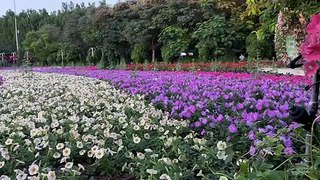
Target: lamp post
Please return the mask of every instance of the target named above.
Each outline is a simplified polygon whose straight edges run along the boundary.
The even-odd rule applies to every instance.
[[[20,51],[19,47],[19,43],[18,34],[19,34],[17,22],[16,6],[16,4],[15,0],[13,0],[14,2],[14,12],[15,16],[14,14],[15,18],[15,32],[16,46],[17,54],[19,55],[20,52],[19,49]]]

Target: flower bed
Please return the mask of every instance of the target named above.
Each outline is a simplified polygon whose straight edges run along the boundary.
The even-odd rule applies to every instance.
[[[162,63],[164,62],[153,64],[127,64],[126,66],[126,70],[144,70],[148,71],[152,70],[169,71],[174,71],[178,70],[185,71],[210,71],[231,72],[229,71],[236,72],[249,72],[249,71],[254,69],[259,66],[264,67],[268,67],[272,66],[277,67],[284,67],[283,63],[277,62],[263,62],[263,61],[258,63],[242,62],[224,62],[202,63]]]
[[[7,166],[1,173],[21,174],[25,173],[31,175],[28,171],[34,169],[39,171],[37,175],[47,176],[53,174],[61,178],[76,177],[87,178],[94,176],[112,177],[122,174],[132,175],[139,179],[197,179],[201,178],[216,179],[231,179],[236,177],[244,179],[264,178],[269,179],[289,177],[300,178],[311,171],[307,169],[302,173],[297,164],[300,158],[296,156],[303,151],[303,145],[296,140],[304,133],[299,125],[287,119],[289,102],[305,105],[310,95],[302,90],[308,79],[301,77],[268,75],[257,77],[249,74],[229,73],[217,73],[159,72],[139,72],[92,70],[79,67],[77,68],[38,68],[34,71],[45,72],[53,72],[86,76],[107,80],[116,87],[125,90],[126,93],[115,89],[106,82],[87,78],[52,74],[34,75],[33,79],[28,76],[21,78],[21,74],[5,75],[6,79],[11,79],[2,91],[6,104],[13,104],[2,107],[0,111],[8,117],[4,124],[16,133],[6,135],[0,142],[6,146],[2,150],[4,156],[12,154],[9,160],[0,159],[7,165],[13,163],[13,158],[25,162],[17,167]],[[25,113],[29,111],[14,111],[14,116],[22,116],[22,118],[14,118],[17,123],[11,124],[13,118],[12,109],[19,109],[21,103],[31,107],[36,106],[34,113]],[[18,148],[14,153],[12,149],[26,138],[33,143]],[[59,121],[59,127],[51,127],[54,119]],[[33,137],[31,128],[42,133]],[[36,156],[28,158],[24,154],[31,152]],[[45,147],[39,146],[37,137],[44,143]],[[314,151],[314,158],[318,158],[320,151]],[[23,96],[17,89],[27,90]],[[43,102],[40,110],[36,100]],[[26,137],[18,137],[21,130]],[[143,100],[151,101],[153,105],[146,104]],[[17,96],[23,99],[18,102]],[[299,168],[299,174],[294,170]],[[72,99],[68,98],[71,93]]]
[[[226,139],[234,143],[241,142],[248,142],[244,145],[250,146],[251,141],[252,156],[256,154],[256,146],[260,140],[257,136],[261,134],[273,137],[278,130],[287,127],[291,123],[288,118],[288,109],[291,104],[305,105],[309,101],[309,97],[308,93],[304,91],[304,84],[309,81],[305,77],[281,76],[270,75],[257,77],[249,74],[229,73],[200,73],[196,74],[183,72],[141,72],[119,71],[80,71],[76,69],[43,69],[44,72],[57,72],[70,74],[83,75],[109,81],[118,87],[134,95],[139,94],[145,95],[146,99],[151,102],[159,109],[169,112],[170,117],[189,120],[191,122],[190,127],[203,135],[209,132],[224,130],[218,137]],[[289,136],[285,135],[281,137],[287,140],[282,142],[285,147],[284,151],[287,155],[291,155],[294,151],[291,143],[286,143],[291,140]]]
[[[0,74],[6,78],[6,82],[0,90],[0,97],[1,101],[0,108],[0,131],[1,135],[0,142],[0,179],[85,179],[95,178],[132,179],[194,179],[204,176],[216,179],[225,176],[232,175],[238,167],[232,164],[232,150],[229,144],[222,142],[217,146],[218,140],[210,141],[198,138],[194,132],[189,130],[187,121],[171,119],[168,115],[150,105],[145,104],[142,96],[132,96],[116,89],[104,81],[97,80],[89,78],[54,74],[35,74],[6,71],[0,71]],[[226,168],[234,167],[234,171],[230,172],[223,170],[222,166]],[[212,167],[213,163],[222,165],[218,169]],[[229,163],[227,167],[225,161]],[[212,173],[213,168],[216,173]]]

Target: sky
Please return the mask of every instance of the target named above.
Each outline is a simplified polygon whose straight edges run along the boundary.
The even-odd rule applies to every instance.
[[[57,10],[61,8],[61,3],[64,2],[70,2],[70,0],[16,0],[16,4],[17,12],[21,12],[23,10],[30,9],[34,9],[36,10],[45,8],[50,12]],[[0,0],[0,16],[4,15],[6,11],[10,9],[13,10],[14,8],[14,0]],[[95,2],[97,5],[100,0],[73,0],[71,1],[75,3],[74,4],[83,2],[87,4],[88,3],[90,2],[91,3]],[[119,1],[117,0],[106,0],[107,4],[113,4]]]

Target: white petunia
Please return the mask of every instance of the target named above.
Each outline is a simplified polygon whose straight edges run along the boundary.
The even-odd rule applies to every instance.
[[[65,165],[66,170],[67,169],[71,169],[73,166],[73,162],[67,162]]]
[[[227,144],[225,142],[221,141],[220,141],[217,143],[217,147],[219,151],[223,151],[227,148]]]
[[[151,175],[154,175],[158,173],[158,171],[153,169],[147,169],[146,172]]]
[[[63,143],[59,143],[56,145],[56,149],[59,150],[63,149],[64,148],[64,144]]]
[[[104,149],[100,149],[96,151],[95,152],[95,156],[97,159],[101,159],[105,154],[105,150]]]
[[[0,169],[6,164],[4,163],[6,162],[2,161],[0,163]]]
[[[142,159],[146,158],[145,157],[145,155],[143,153],[139,152],[137,154],[137,158]]]
[[[133,142],[136,144],[140,143],[141,139],[140,137],[136,136],[133,137]]]
[[[160,177],[160,180],[171,180],[171,177],[170,176],[166,174],[162,174]]]
[[[49,171],[47,175],[48,180],[56,180],[56,173],[53,171]]]
[[[35,164],[31,164],[33,165],[30,165],[28,170],[29,174],[30,175],[34,175],[38,174],[39,170],[39,166]]]
[[[219,179],[220,180],[228,180],[228,178],[224,176],[220,176]]]
[[[13,139],[8,138],[5,142],[5,146],[6,144],[7,146],[12,144],[13,143]]]
[[[63,156],[67,157],[70,156],[71,152],[71,149],[69,148],[65,148],[63,151]]]

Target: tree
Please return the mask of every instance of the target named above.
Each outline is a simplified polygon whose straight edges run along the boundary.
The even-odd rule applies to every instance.
[[[159,39],[163,44],[163,45],[161,49],[163,59],[168,62],[169,61],[176,57],[181,52],[186,52],[188,49],[190,44],[191,38],[187,29],[184,29],[170,26],[166,28],[165,28],[160,35],[160,39]]]

